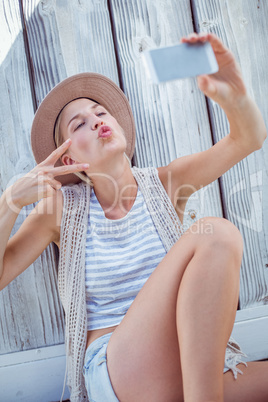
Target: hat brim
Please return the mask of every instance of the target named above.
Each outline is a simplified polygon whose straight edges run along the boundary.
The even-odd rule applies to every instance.
[[[105,76],[97,73],[80,73],[64,80],[54,87],[46,96],[36,112],[33,122],[31,132],[31,143],[34,156],[37,164],[45,160],[56,148],[54,140],[54,128],[57,117],[66,104],[78,98],[90,98],[104,106],[117,121],[123,129],[126,137],[127,143],[126,153],[131,160],[134,152],[135,142],[135,124],[131,108],[125,95],[121,89],[111,80]],[[77,183],[81,180],[74,174],[63,175],[56,178],[63,184]],[[61,166],[60,159],[55,166]]]

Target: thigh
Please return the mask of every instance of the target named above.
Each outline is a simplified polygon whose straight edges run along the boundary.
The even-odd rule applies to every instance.
[[[92,402],[97,401],[101,401],[118,402],[118,400],[114,393],[110,380],[107,369],[107,356],[106,352],[108,343],[111,336],[111,332],[98,338],[87,348],[84,362],[83,373],[85,381],[86,390],[90,401]]]
[[[268,402],[268,383],[267,379],[268,367],[268,361],[261,361],[259,362],[249,362],[247,367],[241,364],[237,366],[243,371],[243,375],[238,375],[237,379],[234,379],[232,372],[227,371],[224,375],[224,401],[229,402],[243,401],[244,402]]]
[[[237,230],[231,223],[223,219],[210,217],[200,220],[190,228],[170,250],[149,278],[135,299],[121,323],[115,330],[108,344],[107,353],[107,363],[109,373],[114,390],[119,400],[123,402],[164,401],[183,401],[182,378],[176,320],[176,307],[179,288],[184,272],[197,250],[210,250],[212,246],[223,243],[224,247],[233,247],[234,240]]]
[[[184,270],[194,254],[197,236],[185,234],[167,254],[149,278],[137,296],[121,323],[114,331],[107,348],[107,359],[108,369],[112,384],[119,400],[129,402],[133,401],[138,402],[147,401],[161,402],[166,400],[170,402],[183,400],[182,382],[179,349],[176,325],[176,305],[179,286]]]

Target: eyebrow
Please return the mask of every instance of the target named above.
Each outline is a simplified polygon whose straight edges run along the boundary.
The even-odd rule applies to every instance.
[[[73,118],[72,116],[72,118],[67,125],[67,127],[69,126],[72,121],[80,117],[81,115],[81,113],[76,114]],[[101,105],[97,103],[90,107],[93,111],[95,109],[99,106],[101,106]]]

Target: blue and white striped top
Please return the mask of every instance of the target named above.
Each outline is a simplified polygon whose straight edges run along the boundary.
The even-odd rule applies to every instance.
[[[130,211],[122,219],[112,220],[106,218],[104,212],[97,199],[93,189],[91,194],[89,219],[86,242],[86,262],[85,273],[87,320],[87,330],[111,327],[120,323],[139,291],[153,271],[166,254],[165,250],[153,223],[142,194],[138,187],[136,199]]]

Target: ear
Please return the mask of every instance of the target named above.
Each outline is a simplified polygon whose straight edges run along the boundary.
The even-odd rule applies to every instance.
[[[74,165],[72,164],[76,163],[69,155],[65,154],[61,157],[62,164],[63,163],[65,165]]]

